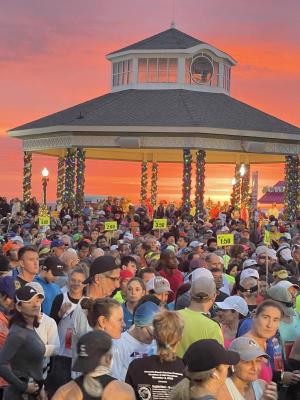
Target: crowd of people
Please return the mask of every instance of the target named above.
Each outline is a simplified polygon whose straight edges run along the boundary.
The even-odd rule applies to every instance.
[[[0,396],[5,400],[37,399],[72,400],[112,399],[125,400],[295,400],[300,398],[300,223],[281,219],[279,215],[267,215],[255,226],[242,218],[238,211],[228,207],[204,218],[197,218],[192,210],[188,213],[172,204],[160,204],[155,210],[147,203],[135,205],[111,197],[95,205],[87,204],[77,213],[66,203],[51,217],[50,226],[39,226],[39,206],[34,198],[26,205],[16,199],[8,203],[4,197],[0,199]],[[218,235],[233,234],[234,243],[228,247],[218,245]],[[155,229],[152,222],[157,218],[167,220],[166,229]],[[116,221],[116,229],[107,230],[106,222]]]

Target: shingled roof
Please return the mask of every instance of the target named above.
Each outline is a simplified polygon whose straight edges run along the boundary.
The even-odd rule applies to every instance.
[[[11,131],[63,125],[82,126],[135,126],[188,127],[205,127],[242,130],[274,132],[293,134],[300,134],[299,128],[224,94],[175,89],[163,90],[135,90],[131,89],[107,94],[75,106],[18,127]]]
[[[175,28],[171,28],[167,30],[159,33],[148,38],[144,39],[126,47],[120,49],[109,54],[109,55],[125,51],[132,50],[147,50],[170,49],[185,49],[201,44],[205,43],[185,33],[180,31]]]

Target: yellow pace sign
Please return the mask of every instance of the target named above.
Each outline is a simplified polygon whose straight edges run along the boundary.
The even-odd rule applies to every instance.
[[[117,230],[117,221],[108,221],[104,223],[105,227],[105,231],[113,231]]]
[[[230,233],[226,233],[228,234],[221,234],[217,235],[217,245],[220,247],[226,246],[230,246],[234,245],[234,235]]]
[[[267,230],[266,229],[264,233],[264,237],[263,241],[265,245],[270,245],[270,232]]]
[[[153,222],[153,229],[167,229],[167,219],[154,219]]]
[[[42,216],[44,217],[39,217],[39,226],[49,226],[50,224],[50,217],[48,216]]]

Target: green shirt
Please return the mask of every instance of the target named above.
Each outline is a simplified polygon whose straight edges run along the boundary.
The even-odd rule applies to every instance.
[[[184,354],[190,345],[195,342],[202,339],[214,339],[218,341],[221,345],[224,345],[224,340],[221,329],[217,322],[214,321],[204,314],[198,311],[193,311],[188,308],[178,311],[184,321],[184,327],[183,336],[177,348],[177,355],[182,358]]]
[[[124,303],[125,301],[123,298],[121,291],[119,290],[113,297],[113,299],[117,300],[120,304]]]

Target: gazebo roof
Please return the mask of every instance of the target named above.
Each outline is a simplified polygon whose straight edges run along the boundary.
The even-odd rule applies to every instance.
[[[125,51],[134,50],[149,50],[172,49],[186,49],[200,44],[204,44],[205,42],[199,40],[185,33],[180,31],[175,28],[171,28],[164,31],[125,47],[113,52],[109,53],[109,55],[114,54]]]
[[[10,131],[11,136],[26,136],[26,131],[35,129],[58,126],[72,126],[76,131],[76,127],[100,126],[131,127],[137,126],[158,127],[188,127],[195,128],[200,127],[239,131],[239,135],[243,135],[243,131],[257,131],[270,133],[268,139],[272,139],[272,133],[299,135],[299,128],[224,94],[175,89],[167,90],[126,90],[107,94],[18,127]]]
[[[284,181],[278,181],[273,187],[273,191],[265,193],[258,201],[258,203],[263,204],[267,204],[274,203],[283,204],[285,195],[284,191],[285,183]]]

